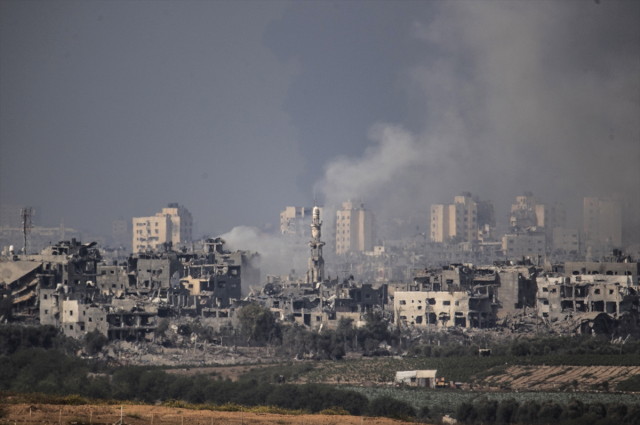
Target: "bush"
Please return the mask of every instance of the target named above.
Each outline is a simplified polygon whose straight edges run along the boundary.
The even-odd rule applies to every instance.
[[[498,405],[498,402],[494,400],[490,400],[485,397],[482,397],[476,401],[474,406],[477,414],[477,421],[490,423],[495,422]]]
[[[621,403],[616,402],[612,402],[606,406],[607,418],[617,420],[619,424],[627,414],[627,406]]]
[[[388,396],[382,396],[375,399],[370,402],[370,412],[372,416],[387,417],[397,419],[404,419],[413,418],[417,415],[415,409],[410,405],[402,401],[400,401]]]
[[[108,344],[108,338],[96,329],[85,334],[84,344],[85,348],[90,355],[94,355],[102,350],[103,346]]]
[[[527,424],[532,424],[536,422],[540,406],[537,402],[533,401],[528,401],[519,406],[516,416],[516,422]]]
[[[628,378],[619,382],[616,386],[616,391],[631,391],[635,392],[640,391],[640,375],[636,375]]]
[[[456,410],[456,419],[460,422],[473,423],[477,417],[477,413],[473,404],[466,402],[462,402]]]
[[[584,406],[583,402],[573,397],[565,407],[562,414],[562,417],[568,419],[577,419],[582,417],[584,413]]]
[[[637,404],[630,407],[627,414],[624,418],[622,423],[626,425],[640,425],[640,404]]]
[[[429,419],[430,419],[430,410],[428,406],[424,406],[418,411],[417,415],[417,419],[418,419],[421,421],[425,421]]]
[[[514,398],[504,400],[499,403],[498,408],[496,412],[496,422],[500,424],[510,424],[515,421],[516,416],[519,406],[519,404]]]
[[[550,400],[541,405],[540,409],[537,416],[539,421],[545,423],[554,423],[558,421],[562,414],[563,408],[557,403]]]

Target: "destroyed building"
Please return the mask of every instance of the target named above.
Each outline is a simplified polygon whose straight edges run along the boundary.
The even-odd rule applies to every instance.
[[[638,311],[640,299],[638,295],[638,276],[579,275],[570,276],[542,276],[537,278],[538,291],[537,296],[537,310],[542,317],[558,318],[569,313],[604,312],[616,317],[626,312]]]
[[[395,317],[396,324],[412,325],[418,327],[432,325],[443,327],[458,326],[469,328],[475,327],[482,328],[494,326],[497,318],[513,311],[535,306],[536,282],[537,269],[528,261],[521,262],[497,262],[492,266],[477,268],[470,264],[453,264],[439,268],[415,270],[413,283],[390,285],[390,292],[393,296]]]
[[[38,318],[41,324],[48,324],[61,328],[66,335],[77,338],[95,329],[112,339],[150,339],[160,317],[176,315],[229,318],[236,307],[241,307],[242,285],[256,284],[260,281],[259,258],[257,254],[244,251],[231,252],[224,249],[224,240],[217,238],[204,241],[203,250],[192,252],[167,250],[163,252],[152,251],[132,254],[126,261],[108,264],[102,260],[95,243],[82,244],[76,240],[64,241],[46,248],[38,255],[20,256],[12,255],[0,261],[0,274],[2,281],[3,306],[10,299],[13,315]]]

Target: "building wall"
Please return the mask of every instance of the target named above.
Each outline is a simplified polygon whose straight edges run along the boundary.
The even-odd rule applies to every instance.
[[[373,213],[365,209],[363,204],[349,201],[343,203],[342,209],[337,211],[336,216],[336,254],[344,254],[350,252],[369,252],[373,251],[375,235],[375,225]]]
[[[449,236],[449,206],[440,204],[436,205],[431,205],[431,241],[436,242],[444,242],[448,240]]]
[[[308,207],[302,207],[288,206],[280,214],[280,228],[281,234],[295,236],[293,235],[301,236],[310,235],[310,225],[312,217],[312,208]]]
[[[133,252],[142,252],[148,250],[162,250],[162,243],[171,242],[175,248],[182,244],[189,244],[192,242],[193,220],[191,213],[184,207],[173,203],[154,216],[133,218]]]
[[[619,275],[638,276],[640,273],[640,263],[636,262],[566,262],[564,266],[564,273],[566,276],[577,275],[611,275],[615,276]]]
[[[426,328],[428,326],[446,327],[459,326],[468,328],[475,327],[487,327],[494,321],[490,298],[473,298],[469,296],[467,292],[419,292],[415,291],[405,292],[395,291],[394,296],[394,318],[396,325],[403,324]],[[476,321],[479,314],[482,319],[482,326]]]
[[[120,295],[128,290],[129,284],[129,277],[125,266],[109,265],[98,265],[97,270],[98,270],[96,280],[97,288],[104,294]]]
[[[143,252],[147,250],[158,250],[162,248],[162,244],[170,241],[173,233],[173,223],[171,217],[167,216],[152,216],[148,217],[143,217],[133,218],[133,252]]]
[[[622,245],[623,229],[623,206],[621,200],[612,198],[604,199],[593,197],[584,197],[583,208],[584,219],[583,223],[585,236],[586,239],[611,244],[619,247]]]
[[[537,226],[544,228],[548,244],[553,242],[553,229],[557,227],[561,227],[565,226],[566,220],[566,210],[563,204],[559,203],[560,204],[540,204],[536,205],[535,210],[537,222]]]
[[[538,198],[531,195],[527,195],[523,196],[516,197],[516,204],[512,204],[511,208],[510,225],[512,227],[519,227],[524,228],[534,226],[537,224],[536,207],[539,203]]]
[[[129,222],[123,219],[119,219],[112,222],[112,237],[115,247],[122,247],[126,249],[131,249],[132,233]]]
[[[463,242],[472,242],[478,240],[477,205],[472,197],[464,195],[454,197],[454,204],[436,205],[431,205],[431,238],[432,242],[448,242],[450,238],[458,238]]]
[[[503,236],[502,250],[504,255],[510,258],[526,256],[546,255],[546,235],[542,232],[525,232],[523,233],[514,233]]]
[[[169,216],[172,222],[171,233],[167,235],[167,239],[171,241],[175,247],[181,244],[191,244],[193,237],[193,219],[191,213],[184,207],[176,203],[170,203],[167,208],[163,208],[161,213],[157,213],[156,216],[160,217]]]
[[[553,243],[552,241],[553,251],[559,250],[566,254],[572,253],[574,250],[576,254],[581,254],[581,246],[580,233],[579,229],[575,228],[557,227],[553,229]]]
[[[545,317],[557,317],[562,314],[575,313],[594,313],[603,312],[613,315],[617,315],[623,312],[636,309],[633,302],[637,303],[637,291],[629,287],[637,285],[637,278],[629,276],[573,275],[569,277],[537,277],[537,304],[538,314]]]

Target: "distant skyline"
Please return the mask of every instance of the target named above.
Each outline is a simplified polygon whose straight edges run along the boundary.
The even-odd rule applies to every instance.
[[[583,196],[601,196],[617,192],[640,198],[640,2],[579,0],[567,1],[284,2],[129,2],[1,1],[0,6],[0,202],[40,206],[43,225],[57,226],[63,217],[66,226],[109,235],[113,219],[153,215],[172,201],[190,210],[201,234],[223,234],[240,225],[278,227],[279,212],[289,205],[336,204],[349,197],[361,199],[382,218],[423,211],[428,222],[430,204],[448,203],[464,190],[495,202],[497,219],[503,221],[516,197],[530,190],[544,202],[566,202],[569,220],[580,220]]]

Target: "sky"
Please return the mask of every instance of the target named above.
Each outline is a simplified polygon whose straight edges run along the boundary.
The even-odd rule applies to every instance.
[[[42,225],[59,225],[109,234],[113,219],[153,215],[170,202],[180,202],[192,212],[199,234],[223,234],[239,226],[278,227],[280,211],[289,205],[336,205],[349,198],[360,199],[383,219],[419,214],[427,223],[430,204],[453,202],[453,197],[466,190],[495,202],[498,220],[505,220],[514,198],[530,190],[544,202],[565,202],[572,220],[580,220],[582,197],[624,193],[636,199],[640,196],[640,2],[603,0],[521,1],[283,2],[135,1],[85,2],[0,0],[0,202],[39,205]]]

